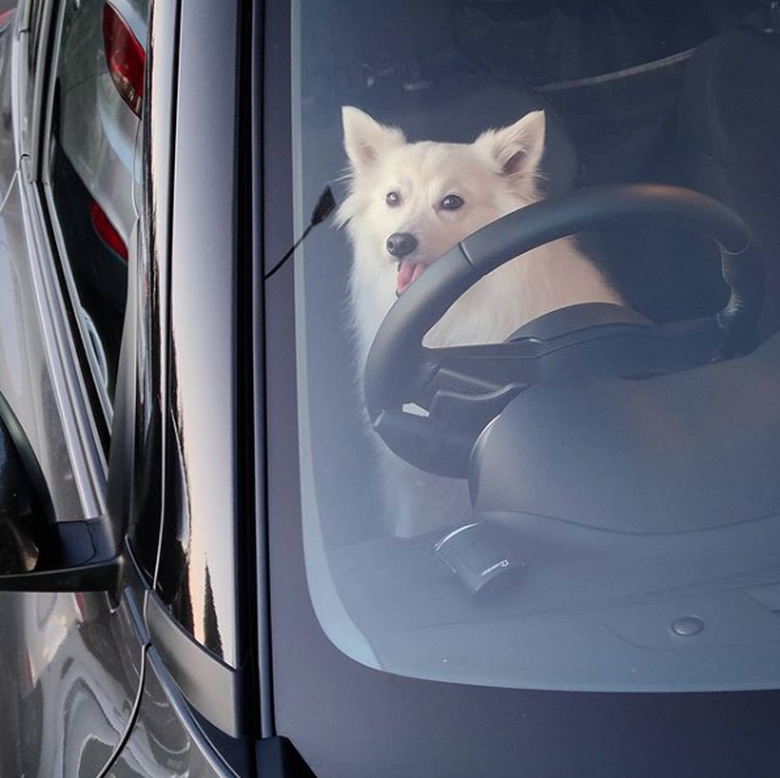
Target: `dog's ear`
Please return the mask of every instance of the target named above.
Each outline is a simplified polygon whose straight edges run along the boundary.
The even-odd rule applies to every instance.
[[[537,175],[544,149],[545,133],[545,111],[538,110],[527,114],[515,123],[507,127],[496,130],[488,130],[478,137],[474,144],[486,150],[498,165],[502,174],[513,179],[524,179],[533,178]]]
[[[400,129],[383,125],[376,121],[366,113],[354,107],[348,106],[342,106],[342,115],[345,149],[354,173],[358,173],[370,167],[384,150],[405,143],[405,136]]]

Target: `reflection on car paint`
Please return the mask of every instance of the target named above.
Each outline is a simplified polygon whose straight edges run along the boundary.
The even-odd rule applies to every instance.
[[[109,774],[115,778],[145,778],[149,776],[163,778],[178,776],[190,778],[210,778],[218,776],[234,776],[233,772],[226,769],[210,744],[194,724],[191,713],[182,697],[175,689],[156,653],[152,651],[147,657],[147,670],[143,697],[137,723],[129,740]]]

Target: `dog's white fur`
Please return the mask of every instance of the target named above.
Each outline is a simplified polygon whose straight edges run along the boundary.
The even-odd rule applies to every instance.
[[[471,144],[425,142],[407,143],[401,130],[380,124],[358,108],[343,107],[344,143],[350,166],[350,191],[337,213],[337,223],[345,225],[355,254],[348,286],[356,341],[358,370],[361,375],[371,343],[400,286],[406,287],[411,270],[399,274],[399,259],[388,251],[387,238],[394,233],[413,234],[418,244],[413,253],[403,257],[403,262],[427,266],[466,236],[506,214],[540,199],[539,179],[545,139],[545,117],[542,111],[531,112],[510,126],[484,132]],[[581,253],[573,241],[564,238],[508,262],[478,282],[459,299],[425,337],[425,345],[442,346],[500,342],[525,323],[551,310],[583,302],[622,302],[601,272]],[[389,483],[387,491],[393,504],[387,507],[397,534],[407,534],[435,523],[430,514],[440,510],[425,508],[428,517],[399,515],[405,513],[421,513],[418,499],[411,499],[412,505],[402,506],[397,502],[409,494],[409,478],[387,470],[401,467],[387,462],[384,469],[390,482],[401,476],[406,484]],[[445,197],[456,194],[462,204],[454,210],[444,207]],[[440,480],[414,470],[413,482]],[[434,490],[434,502],[441,501],[441,490]],[[444,515],[445,524],[459,517]],[[388,204],[388,193],[396,193]]]

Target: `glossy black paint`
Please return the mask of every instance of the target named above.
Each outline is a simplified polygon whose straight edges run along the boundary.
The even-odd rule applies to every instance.
[[[135,422],[124,432],[134,458],[129,470],[133,475],[122,496],[117,489],[117,510],[127,510],[128,536],[139,565],[150,583],[156,576],[162,518],[165,472],[164,448],[165,438],[164,410],[166,403],[168,365],[169,287],[171,247],[172,190],[170,185],[175,159],[174,154],[179,23],[179,3],[153,3],[150,12],[144,122],[144,134],[147,146],[143,178],[146,192],[140,217],[138,271],[129,291],[126,337],[135,341],[135,370],[128,374],[116,403],[125,402],[136,407]]]
[[[0,613],[13,632],[0,638],[5,684],[14,679],[14,692],[3,698],[7,701],[1,733],[3,775],[96,775],[113,753],[131,719],[133,700],[140,682],[139,663],[141,652],[133,617],[125,602],[116,610],[105,594],[52,593],[44,594],[0,594]]]
[[[180,395],[179,373],[183,363],[204,386],[211,380],[216,393],[224,380],[230,386],[233,370],[213,374],[197,348],[203,342],[193,324],[198,303],[187,296],[194,292],[200,302],[204,296],[190,285],[198,269],[232,285],[232,250],[229,242],[223,245],[223,263],[215,263],[206,243],[194,250],[192,241],[204,238],[191,225],[198,225],[206,232],[219,229],[230,242],[234,198],[218,199],[224,192],[210,186],[211,178],[190,179],[186,169],[177,173],[177,161],[199,147],[204,129],[193,114],[181,116],[187,105],[192,113],[205,110],[209,101],[198,101],[198,90],[184,89],[185,72],[198,83],[197,71],[213,64],[194,57],[201,38],[182,52],[172,44],[182,34],[205,34],[194,6],[189,17],[174,4],[153,5],[149,47],[151,74],[145,123],[148,142],[147,193],[141,231],[141,262],[145,262],[151,283],[138,286],[135,334],[139,364],[149,365],[137,373],[134,486],[125,503],[130,506],[130,539],[140,566],[158,591],[148,594],[144,609],[151,642],[165,659],[169,679],[174,679],[195,709],[224,731],[234,735],[245,730],[243,675],[216,657],[222,653],[223,627],[231,642],[235,618],[217,610],[214,597],[235,584],[229,573],[213,584],[210,572],[190,568],[190,553],[199,543],[212,550],[207,532],[224,533],[226,524],[233,520],[228,500],[224,520],[215,521],[202,504],[203,489],[216,489],[224,484],[218,477],[199,480],[194,499],[189,493],[189,457],[199,458],[195,471],[219,451],[213,448],[210,433],[182,446],[186,418],[198,417],[191,398],[195,386]],[[232,318],[221,316],[225,309],[217,305],[205,309],[197,327],[209,327],[213,316],[225,341],[234,336],[226,329]],[[226,133],[234,121],[231,113],[218,122]],[[220,558],[232,560],[236,549],[222,548]],[[227,189],[232,185],[233,160],[228,160]],[[150,711],[142,707],[140,722],[144,727]],[[200,199],[190,196],[194,186],[202,187]],[[229,423],[224,445],[233,445]],[[235,474],[225,469],[228,490]],[[226,23],[222,34],[232,37],[231,23]],[[221,303],[231,305],[231,292],[227,292]],[[157,542],[162,537],[163,552],[157,557]],[[196,166],[195,177],[207,174]],[[226,406],[225,419],[234,410]],[[153,458],[164,451],[162,462]]]
[[[152,775],[200,778],[227,778],[236,774],[225,764],[223,756],[207,738],[167,671],[165,663],[153,648],[147,653],[144,691],[138,713],[138,720],[127,743],[109,773],[117,778],[145,778]],[[236,767],[241,775],[251,775],[245,744],[234,745],[233,749],[245,753],[234,754]]]
[[[203,14],[185,3],[182,7],[176,138],[176,159],[197,160],[196,164],[176,164],[173,181],[170,366],[170,414],[167,425],[166,462],[168,485],[164,507],[166,516],[156,589],[179,623],[221,660],[234,668],[239,661],[238,624],[236,513],[237,505],[236,268],[232,259],[236,254],[237,160],[236,105],[238,4],[221,3],[218,14]],[[203,51],[219,50],[220,57],[203,57]]]

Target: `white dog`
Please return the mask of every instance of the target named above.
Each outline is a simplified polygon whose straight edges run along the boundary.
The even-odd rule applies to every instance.
[[[545,117],[542,111],[531,112],[509,127],[484,132],[471,144],[425,142],[407,143],[401,130],[381,124],[355,107],[343,107],[344,143],[350,166],[350,193],[338,210],[337,223],[346,227],[354,252],[349,291],[360,376],[376,331],[393,302],[438,258],[466,236],[502,216],[542,198],[538,185],[545,138]],[[501,342],[523,324],[554,309],[585,302],[623,303],[600,270],[579,251],[573,240],[563,239],[538,248],[505,264],[469,289],[428,333],[424,344],[433,347]],[[383,457],[390,527],[396,534],[406,535],[443,523],[449,524],[469,517],[454,515],[465,511],[462,485],[453,505],[442,507],[443,491],[427,484],[444,480],[450,497],[454,483],[406,466],[415,475],[402,475],[389,452]]]

